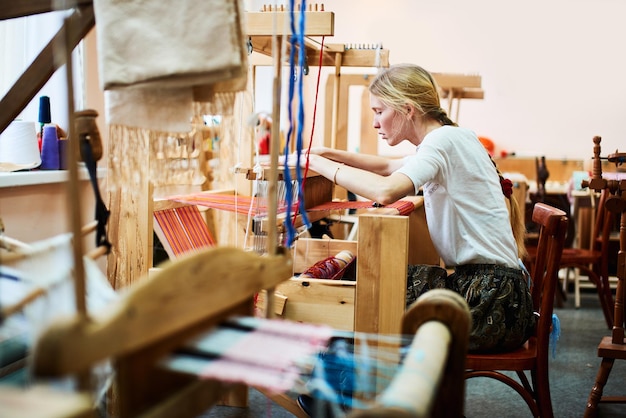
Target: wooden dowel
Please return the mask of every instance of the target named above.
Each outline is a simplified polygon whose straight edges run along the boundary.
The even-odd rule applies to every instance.
[[[83,236],[95,231],[98,225],[98,221],[96,220],[93,221],[85,225],[81,228],[81,233]]]
[[[0,247],[10,251],[16,251],[26,249],[30,247],[29,244],[23,242],[16,239],[5,236],[0,236]]]
[[[93,260],[95,260],[104,255],[108,254],[109,248],[106,246],[99,246],[94,249],[88,252],[85,256]]]
[[[74,237],[82,237],[82,225],[79,201],[80,201],[77,154],[79,156],[79,143],[78,138],[74,138],[75,129],[74,126],[74,100],[72,58],[72,53],[73,46],[70,42],[69,29],[69,18],[66,18],[64,37],[62,52],[64,56],[62,58],[65,63],[67,87],[68,93],[68,114],[69,116],[68,137],[73,139],[69,142],[69,149],[67,153],[68,161],[68,174],[69,180],[67,184],[67,195],[69,211],[69,224]],[[74,257],[74,274],[76,307],[79,314],[86,315],[85,276],[83,261],[83,249],[82,240],[78,239],[74,239],[72,245]]]
[[[2,308],[0,311],[0,320],[8,317],[22,310],[25,306],[39,297],[45,295],[46,293],[45,289],[41,288],[36,288],[29,292],[26,296],[16,303]]]

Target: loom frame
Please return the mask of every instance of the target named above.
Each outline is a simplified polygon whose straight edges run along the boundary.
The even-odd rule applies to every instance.
[[[433,245],[428,231],[422,196],[403,198],[414,203],[414,211],[408,216],[397,215],[396,209],[386,208],[367,209],[358,215],[358,240],[300,239],[296,242],[293,254],[294,277],[276,286],[277,299],[273,309],[276,315],[291,320],[329,325],[337,329],[367,333],[392,334],[398,333],[401,320],[405,310],[407,270],[409,264],[440,265],[440,258]],[[335,254],[342,250],[348,250],[356,255],[356,281],[300,278],[295,275],[319,260]],[[263,306],[264,298],[260,299],[258,306]]]

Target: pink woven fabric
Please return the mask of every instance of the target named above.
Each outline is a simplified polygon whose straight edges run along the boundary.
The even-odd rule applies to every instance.
[[[275,393],[283,393],[293,388],[301,372],[297,365],[326,347],[332,334],[332,328],[324,326],[298,323],[281,320],[269,320],[264,322],[256,329],[249,332],[228,348],[227,353],[211,363],[199,373],[200,377],[210,379],[217,379],[224,382],[241,383],[262,388]]]

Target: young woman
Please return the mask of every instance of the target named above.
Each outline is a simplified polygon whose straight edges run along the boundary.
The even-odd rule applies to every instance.
[[[452,122],[441,107],[437,87],[431,75],[418,65],[403,64],[391,66],[377,75],[369,88],[371,109],[375,112],[374,125],[382,138],[392,147],[406,140],[416,146],[416,153],[401,160],[324,148],[313,148],[309,157],[309,168],[354,193],[383,205],[392,203],[403,197],[416,194],[422,188],[428,227],[433,243],[446,267],[455,271],[447,277],[446,270],[435,267],[409,266],[407,303],[411,303],[423,292],[434,287],[446,287],[456,291],[465,297],[472,313],[473,324],[469,349],[474,352],[509,351],[517,348],[527,340],[534,325],[533,307],[526,279],[519,260],[524,256],[524,220],[520,219],[517,204],[511,202],[511,183],[500,175],[493,161],[475,133]]]

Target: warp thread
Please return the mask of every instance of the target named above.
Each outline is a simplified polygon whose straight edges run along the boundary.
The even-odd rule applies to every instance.
[[[44,126],[42,142],[41,163],[40,169],[44,170],[60,170],[60,160],[57,130],[56,125],[48,125]]]
[[[30,169],[37,167],[41,162],[41,158],[38,145],[36,127],[35,122],[30,121],[14,120],[5,130],[0,136],[0,162],[11,163],[21,165],[28,165]]]

